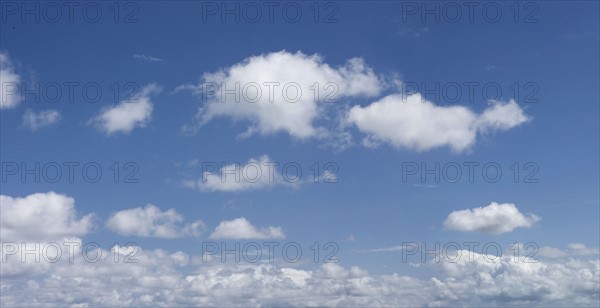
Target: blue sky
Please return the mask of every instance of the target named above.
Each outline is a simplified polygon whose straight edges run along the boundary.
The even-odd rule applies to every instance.
[[[512,301],[497,293],[491,302],[498,305],[523,304],[567,304],[594,305],[598,303],[599,189],[599,5],[592,1],[494,2],[503,13],[497,22],[490,22],[477,5],[471,22],[465,9],[455,24],[439,9],[439,23],[432,15],[420,16],[423,5],[435,6],[436,2],[351,1],[319,4],[319,22],[314,22],[314,2],[297,2],[303,13],[298,22],[288,22],[277,6],[271,23],[265,14],[255,23],[234,19],[221,20],[222,2],[151,1],[119,5],[119,23],[109,3],[99,3],[104,12],[96,23],[86,21],[82,12],[76,8],[73,23],[64,15],[55,23],[32,19],[21,20],[22,3],[17,3],[15,16],[3,2],[0,52],[2,56],[1,158],[3,165],[3,241],[47,241],[76,236],[84,242],[99,242],[105,250],[114,243],[134,242],[147,251],[180,251],[192,257],[202,255],[202,242],[213,241],[231,243],[269,240],[301,243],[306,254],[312,242],[334,242],[340,247],[336,257],[347,270],[356,265],[375,277],[396,273],[426,280],[439,274],[436,269],[402,262],[400,251],[374,251],[404,243],[497,242],[505,249],[512,243],[534,242],[542,248],[536,258],[549,267],[571,262],[590,262],[592,288],[579,303],[577,290],[549,292],[559,297],[531,295]],[[295,186],[276,178],[275,184],[252,183],[227,189],[225,183],[201,184],[203,163],[231,164],[259,160],[264,156],[276,163],[298,162],[303,172],[302,183]],[[17,228],[40,228],[45,219],[9,217],[20,206],[37,206],[27,196],[44,193],[40,207],[48,206],[51,191],[75,199],[76,220],[93,213],[95,219],[81,232],[67,231],[27,238],[7,234],[25,234]],[[307,99],[294,104],[283,102],[238,103],[213,97],[203,100],[202,85],[211,82],[299,82]],[[55,162],[99,163],[104,174],[98,183],[89,183],[76,173],[72,184],[63,177],[56,183],[19,179],[21,173],[6,175],[9,162],[32,167],[37,161],[42,165]],[[376,301],[368,296],[336,304],[372,305],[478,305],[467,291],[453,290],[458,298],[446,299],[440,290],[435,299],[397,301],[401,294],[390,294],[390,301]],[[462,166],[463,176],[457,183],[420,179],[421,172],[403,179],[403,166],[409,163],[446,166],[453,161]],[[34,95],[8,94],[8,82],[31,88],[55,83],[80,82],[70,103],[65,89],[54,104],[42,93],[37,103]],[[170,221],[175,236],[162,236],[155,230],[171,218],[131,218],[128,209],[148,210],[147,203],[157,206],[161,215],[172,209],[183,219]],[[338,103],[311,102],[308,85],[326,80],[339,86]],[[32,276],[22,273],[4,275],[2,285],[13,291],[30,279],[38,280],[43,290],[51,268]],[[330,161],[339,167],[335,175],[336,183],[313,183],[313,163],[319,162],[318,177],[324,176],[323,166]],[[481,176],[481,166],[496,162],[503,175],[495,184]],[[81,86],[93,82],[103,90],[98,103],[83,97]],[[300,268],[313,274],[329,265],[306,262],[276,266]],[[123,183],[128,161],[137,167],[136,183]],[[461,84],[459,100],[454,103],[441,89]],[[464,162],[479,163],[472,183],[466,179]],[[257,299],[251,303],[296,305],[303,303]],[[183,272],[196,273],[209,265],[189,263]],[[3,294],[4,304],[15,304],[21,293]],[[117,161],[122,171],[116,184],[110,166]],[[219,237],[219,226],[243,222]],[[40,295],[39,302],[70,303],[66,298],[50,300]],[[131,88],[138,103],[123,102]],[[218,13],[202,17],[208,7],[216,4]],[[196,221],[202,221],[197,233],[185,231]],[[144,303],[140,292],[127,305]],[[470,101],[466,84],[477,84]],[[525,182],[526,175],[535,170],[534,183]],[[517,182],[513,181],[515,162],[520,170]],[[410,14],[405,10],[416,3],[418,12]],[[332,305],[332,301],[314,301],[318,305]],[[155,232],[140,231],[145,223]],[[332,24],[322,22],[330,12]],[[481,208],[481,215],[465,210]],[[121,22],[131,12],[131,23]],[[461,218],[452,223],[451,212]],[[121,91],[115,100],[115,83]],[[254,236],[246,224],[259,231]],[[484,86],[493,87],[482,95]],[[398,101],[402,94],[409,102]]]

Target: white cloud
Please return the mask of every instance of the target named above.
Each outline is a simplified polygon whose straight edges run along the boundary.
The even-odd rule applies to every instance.
[[[107,134],[111,134],[119,132],[128,133],[137,127],[145,127],[151,119],[153,108],[153,104],[150,98],[151,94],[160,92],[161,88],[155,84],[149,84],[129,100],[119,102],[116,106],[104,109],[99,115],[92,119],[88,122],[96,125]]]
[[[152,204],[148,204],[143,208],[139,207],[125,210],[114,213],[108,220],[107,225],[111,230],[123,235],[131,235],[143,237],[174,238],[188,236],[199,237],[204,226],[203,222],[199,221],[189,224],[183,224],[184,218],[174,209],[170,209],[164,212]]]
[[[478,133],[493,130],[506,130],[526,122],[528,118],[520,107],[512,100],[506,103],[495,103],[479,115],[465,107],[457,106],[443,107],[426,100],[418,93],[406,95],[401,93],[387,96],[365,107],[357,106],[352,107],[346,118],[347,123],[354,124],[361,132],[368,134],[362,144],[372,147],[383,141],[399,148],[405,148],[423,151],[439,147],[447,146],[457,152],[464,151],[474,144]]]
[[[46,193],[37,193],[29,195],[25,197],[13,197],[5,195],[0,195],[0,206],[2,210],[0,231],[2,241],[49,241],[64,237],[73,237],[87,234],[91,229],[93,225],[93,215],[89,214],[79,218],[77,217],[74,204],[74,199],[66,195],[60,194],[53,192]]]
[[[134,54],[133,57],[137,59],[140,59],[145,61],[154,62],[159,62],[163,61],[162,59],[155,57],[143,54]]]
[[[539,252],[540,256],[548,258],[559,258],[581,256],[594,256],[598,257],[600,253],[600,249],[598,248],[589,247],[582,243],[572,243],[567,246],[567,249],[560,249],[555,247],[547,246],[543,246],[539,248]]]
[[[520,227],[528,228],[541,219],[533,214],[522,214],[514,204],[508,203],[499,204],[495,202],[491,202],[488,206],[456,211],[451,212],[444,222],[444,226],[448,229],[469,232],[473,231],[493,234],[499,234],[509,232]]]
[[[517,126],[530,120],[530,119],[513,99],[509,103],[492,102],[492,106],[486,109],[477,119],[477,127],[480,131],[493,130],[507,130]]]
[[[541,257],[552,258],[561,258],[567,256],[567,253],[562,250],[558,248],[547,246],[541,246],[543,247],[539,247],[539,254]]]
[[[341,116],[332,116],[325,104],[320,104],[330,92],[322,88],[316,96],[313,85],[318,84],[322,87],[328,83],[336,84],[336,99],[352,97],[375,97],[392,84],[402,84],[393,73],[389,78],[380,77],[359,58],[350,59],[345,65],[337,68],[325,63],[321,56],[281,51],[248,58],[239,63],[212,73],[205,73],[199,85],[184,85],[177,87],[175,91],[190,90],[207,100],[200,109],[193,124],[184,126],[184,131],[194,131],[213,119],[219,117],[228,117],[237,120],[249,121],[251,125],[238,137],[247,137],[257,133],[264,135],[283,132],[300,139],[315,137],[326,141],[329,146],[341,150],[353,144],[352,134],[347,131],[348,125],[353,125],[367,135],[362,142],[364,146],[375,147],[384,142],[399,148],[406,148],[421,151],[447,146],[456,152],[467,150],[476,142],[478,134],[511,129],[531,120],[514,100],[506,102],[490,102],[491,106],[479,114],[463,106],[444,107],[425,100],[419,93],[388,95],[364,107],[355,105]],[[295,87],[285,96],[284,85],[297,84],[303,93],[297,102],[291,103],[296,93]],[[271,82],[277,82],[277,86],[267,86]]]
[[[210,236],[211,239],[227,239],[231,240],[246,239],[281,239],[286,238],[281,227],[273,227],[261,228],[259,229],[254,226],[244,217],[241,217],[236,219],[228,221],[223,221],[218,225]]]
[[[587,247],[585,244],[581,243],[572,243],[568,245],[568,246],[570,253],[574,255],[584,256],[587,255],[599,255],[600,251],[598,248]]]
[[[61,117],[60,113],[55,110],[45,110],[37,112],[29,109],[24,113],[23,120],[23,126],[24,126],[34,131],[38,129],[50,126],[60,121]]]
[[[0,92],[0,109],[8,109],[17,106],[21,99],[20,95],[12,94],[15,92],[19,93],[18,89],[20,88],[21,76],[15,72],[14,66],[12,62],[9,57],[8,53],[0,51],[0,79],[1,83]]]
[[[358,267],[347,267],[337,264],[324,264],[314,269],[299,269],[271,264],[201,263],[198,258],[181,252],[172,253],[162,250],[140,250],[134,256],[139,263],[114,262],[113,252],[124,248],[116,246],[110,251],[103,251],[101,260],[95,263],[85,263],[78,253],[74,263],[60,262],[49,266],[46,272],[15,279],[5,275],[1,281],[2,294],[0,301],[1,306],[38,306],[50,304],[54,306],[287,306],[400,307],[501,306],[596,306],[600,304],[597,294],[600,290],[600,261],[540,262],[536,263],[512,262],[512,255],[499,258],[496,263],[489,262],[484,255],[473,253],[471,262],[466,251],[455,252],[462,257],[454,263],[443,261],[425,265],[437,269],[435,276],[427,279],[398,274],[376,275]]]
[[[198,94],[202,94],[203,85],[217,84],[224,89],[234,89],[238,84],[240,97],[238,104],[234,95],[218,95],[226,91],[217,91],[198,112],[194,130],[214,118],[224,116],[239,120],[247,120],[252,123],[246,132],[241,135],[245,137],[257,132],[264,135],[279,132],[286,132],[295,138],[307,138],[319,135],[319,129],[315,127],[314,122],[319,116],[323,107],[314,100],[321,102],[331,94],[333,99],[356,96],[373,96],[379,94],[383,83],[360,58],[352,58],[343,66],[335,68],[326,63],[320,55],[306,55],[300,52],[294,53],[280,51],[251,57],[232,66],[213,73],[205,73],[199,86],[185,85],[177,89],[193,89]],[[311,88],[316,82],[320,89],[318,96]],[[271,87],[265,84],[274,82],[280,83]],[[327,83],[332,83],[331,88],[324,89]],[[297,95],[297,88],[301,91],[301,95]],[[258,96],[258,87],[262,95]]]
[[[499,258],[462,250],[451,252],[438,263],[425,263],[419,269],[433,268],[434,277],[418,278],[397,273],[377,275],[355,266],[345,267],[340,264],[327,263],[312,269],[293,268],[288,264],[273,263],[223,262],[218,257],[206,262],[199,256],[189,255],[181,251],[169,252],[162,249],[146,250],[136,245],[130,247],[114,246],[107,250],[87,251],[87,257],[101,256],[96,262],[85,261],[81,239],[65,239],[79,244],[70,254],[65,247],[59,262],[35,261],[32,256],[21,262],[19,253],[9,254],[2,249],[8,262],[2,262],[0,274],[1,306],[281,306],[410,306],[598,306],[600,287],[600,260],[569,259],[558,262],[521,259],[516,263],[510,253]],[[12,241],[25,238],[37,240],[59,236],[84,235],[89,229],[88,218],[76,219],[72,198],[52,193],[31,195],[24,198],[0,197],[2,209],[2,236]],[[221,223],[222,231],[231,239],[265,237],[269,239],[284,236],[280,229],[271,227],[259,230],[240,217],[235,220]],[[587,246],[576,243],[568,246],[575,251],[589,251]],[[28,221],[16,226],[14,221]]]
[[[236,163],[218,167],[218,165],[206,166],[204,168],[214,167],[215,171],[211,170],[205,171],[200,179],[183,181],[184,186],[210,192],[218,191],[229,192],[242,191],[272,187],[276,185],[294,185],[300,182],[291,171],[288,179],[283,179],[280,172],[277,169],[278,163],[272,160],[266,155],[262,155],[258,159],[252,158],[247,162],[243,164]],[[327,179],[334,178],[330,175]]]
[[[598,305],[598,293],[600,289],[600,260],[586,261],[576,260],[555,263],[530,260],[524,263],[525,259],[515,262],[511,254],[496,258],[463,250],[455,252],[457,256],[462,256],[455,262],[440,262],[439,266],[449,278],[442,280],[433,277],[432,281],[438,286],[437,291],[441,298],[452,299],[458,303],[467,302],[471,305],[480,304],[504,306],[510,305],[560,306],[566,305],[577,306]],[[473,257],[471,261],[469,254]],[[468,296],[473,299],[469,301]]]

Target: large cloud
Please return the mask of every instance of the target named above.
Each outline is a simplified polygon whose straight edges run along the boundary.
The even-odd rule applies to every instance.
[[[494,234],[499,234],[509,232],[520,227],[529,228],[541,218],[533,214],[524,214],[520,212],[514,204],[508,203],[499,204],[495,202],[491,202],[488,206],[456,211],[451,212],[444,222],[444,226],[448,229],[469,232],[473,231]]]
[[[163,250],[140,250],[134,256],[138,263],[115,262],[113,257],[115,249],[124,250],[118,246],[110,251],[103,251],[101,260],[95,263],[86,263],[78,255],[74,263],[60,262],[52,265],[45,274],[19,279],[4,276],[1,281],[2,295],[0,299],[1,306],[40,306],[46,304],[61,306],[83,305],[98,306],[331,306],[386,306],[390,307],[453,306],[598,306],[600,287],[600,262],[575,260],[557,263],[547,262],[529,263],[512,261],[512,256],[498,258],[491,263],[488,256],[462,251],[456,253],[463,256],[456,262],[443,261],[427,265],[439,270],[435,276],[428,279],[396,274],[383,275],[371,274],[360,268],[328,263],[313,269],[301,269],[273,264],[202,263],[199,258],[180,252],[170,253]]]
[[[183,223],[184,219],[183,216],[176,212],[175,209],[170,209],[164,212],[152,204],[148,204],[143,208],[140,207],[119,211],[111,215],[106,225],[112,230],[123,235],[131,235],[143,237],[174,238],[188,236],[199,237],[204,226],[203,221],[198,221],[188,224]]]
[[[93,214],[89,214],[79,218],[75,209],[75,201],[71,197],[53,192],[32,194],[25,197],[13,197],[5,195],[0,195],[0,240],[2,247],[2,262],[0,266],[1,275],[15,276],[43,274],[49,271],[52,264],[44,260],[39,253],[30,253],[24,263],[21,258],[24,254],[19,253],[11,258],[5,258],[12,250],[22,251],[26,249],[30,251],[39,251],[48,244],[61,243],[67,242],[81,244],[80,236],[87,234],[93,227]],[[48,254],[56,253],[49,248]],[[60,247],[60,251],[66,247]]]
[[[0,89],[0,109],[5,109],[12,108],[16,107],[21,99],[21,96],[14,93],[20,88],[21,76],[15,72],[14,66],[12,62],[9,57],[8,53],[0,51],[0,82],[1,80]]]
[[[89,121],[89,123],[94,124],[107,134],[112,134],[120,132],[124,133],[128,133],[137,127],[145,127],[151,119],[153,108],[153,104],[150,98],[152,94],[160,92],[161,88],[155,84],[149,84],[129,100],[119,102],[116,106],[104,109],[100,114]]]
[[[334,113],[317,102],[328,101],[328,96],[334,92],[334,98],[355,97],[369,98],[378,96],[392,85],[402,83],[392,74],[389,78],[378,75],[359,58],[350,59],[345,65],[337,68],[325,63],[321,56],[281,51],[248,58],[241,62],[215,72],[204,74],[199,85],[182,85],[175,90],[188,89],[201,96],[207,101],[199,110],[193,125],[185,125],[184,129],[193,131],[216,117],[229,117],[235,120],[243,120],[251,123],[241,137],[246,137],[255,133],[266,134],[285,132],[296,138],[318,137],[327,141],[327,145],[341,150],[354,143],[352,135],[347,129],[352,124],[368,136],[362,140],[365,146],[375,146],[383,141],[396,147],[423,151],[446,146],[457,152],[463,151],[475,144],[478,134],[514,128],[531,119],[513,99],[507,102],[490,102],[491,106],[479,114],[463,106],[444,107],[423,99],[419,93],[405,94],[399,93],[386,96],[364,107],[356,105],[347,111],[346,104]],[[327,120],[327,124],[319,127],[317,119]],[[314,85],[320,85],[317,94]],[[288,89],[285,85],[295,85]]]
[[[80,239],[64,239],[80,244],[71,252],[62,250],[62,257],[55,263],[44,261],[36,262],[31,258],[21,263],[19,253],[7,255],[3,244],[3,256],[9,261],[0,263],[0,306],[261,306],[490,306],[598,306],[600,287],[600,260],[569,259],[558,262],[533,260],[522,258],[515,262],[512,254],[496,257],[461,250],[449,253],[448,258],[441,258],[439,263],[429,262],[422,268],[433,268],[435,275],[429,279],[397,274],[371,274],[364,269],[328,263],[312,268],[301,268],[296,264],[273,262],[247,263],[223,262],[219,257],[204,261],[200,255],[190,255],[181,251],[169,252],[161,249],[147,250],[135,245],[129,247],[113,246],[108,250],[100,249],[87,250],[86,261]],[[54,193],[46,193],[17,198],[2,195],[2,237],[11,240],[28,239],[34,241],[72,235],[84,235],[89,229],[89,215],[78,220],[74,210],[72,198]],[[244,219],[222,222],[216,230],[230,235],[226,239],[240,238],[235,234],[241,230],[251,238],[268,234],[270,239],[281,233],[280,228],[257,229]],[[581,244],[573,244],[569,247],[578,254],[597,250]],[[168,212],[156,211],[163,216]]]
[[[85,235],[90,231],[93,225],[93,215],[89,214],[79,218],[75,210],[75,200],[71,197],[53,192],[46,193],[37,193],[29,195],[25,197],[13,197],[5,195],[0,195],[0,205],[2,213],[0,219],[1,223],[0,227],[1,241],[49,241],[58,239],[64,237],[72,237]]]
[[[520,107],[512,100],[506,103],[495,103],[479,115],[465,107],[459,106],[442,107],[424,99],[419,93],[407,95],[401,94],[389,95],[365,107],[355,106],[348,113],[346,121],[354,125],[361,131],[368,135],[364,142],[367,145],[373,145],[383,141],[399,148],[405,148],[423,151],[439,147],[447,146],[457,152],[463,151],[473,145],[479,132],[494,130],[506,130],[526,122],[528,118]]]
[[[201,125],[216,117],[224,116],[239,120],[249,120],[252,124],[244,134],[246,136],[256,132],[263,134],[270,134],[278,132],[285,132],[296,138],[305,138],[317,135],[318,131],[313,122],[318,118],[321,108],[317,102],[329,101],[352,96],[373,96],[379,94],[382,87],[381,81],[360,57],[351,59],[344,65],[339,67],[333,67],[327,64],[320,55],[306,55],[300,52],[294,53],[280,51],[248,58],[241,62],[216,72],[204,74],[200,85],[182,87],[194,89],[197,93],[205,95],[212,83],[218,85],[221,90],[213,91],[217,94],[209,97],[205,106],[201,108],[197,116],[198,125]],[[239,98],[224,91],[235,89],[237,84]],[[317,96],[313,87],[316,83],[320,89]],[[299,88],[302,94],[297,94]]]
[[[497,258],[463,250],[454,253],[461,258],[451,257],[458,261],[450,262],[440,262],[438,265],[449,278],[443,280],[435,278],[431,280],[437,287],[437,293],[441,300],[438,304],[449,305],[445,300],[453,299],[454,306],[467,302],[471,305],[520,306],[582,306],[598,305],[598,292],[600,292],[600,260],[585,261],[581,260],[573,260],[563,263],[540,262],[524,258],[516,262],[511,254]]]
[[[227,239],[231,240],[248,239],[281,239],[286,238],[281,227],[273,227],[261,228],[259,229],[254,226],[244,217],[241,217],[236,219],[228,221],[223,221],[218,225],[210,236],[211,239]]]

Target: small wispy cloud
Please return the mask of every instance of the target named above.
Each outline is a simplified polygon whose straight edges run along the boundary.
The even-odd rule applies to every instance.
[[[159,58],[144,54],[134,54],[133,57],[137,59],[140,59],[145,61],[154,62],[160,62],[164,61],[160,58]]]
[[[400,251],[404,250],[404,246],[402,245],[397,245],[399,246],[394,246],[382,248],[373,249],[363,250],[357,251],[363,253],[382,252],[389,252]]]
[[[404,28],[399,30],[398,33],[401,37],[410,37],[419,38],[424,34],[429,32],[429,28],[425,27],[421,27],[423,28]]]
[[[429,184],[414,184],[415,187],[426,188],[437,188],[441,185]]]
[[[30,109],[27,109],[23,117],[22,125],[26,127],[33,131],[46,127],[50,126],[60,121],[61,117],[60,113],[55,110],[47,110],[36,112]]]

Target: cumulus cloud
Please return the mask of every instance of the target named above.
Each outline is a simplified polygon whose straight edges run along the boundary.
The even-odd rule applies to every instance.
[[[6,109],[13,108],[17,106],[21,99],[20,95],[15,94],[20,86],[21,76],[15,72],[14,66],[7,52],[0,51],[0,79],[1,83],[0,92],[0,109]]]
[[[228,221],[223,221],[218,225],[210,236],[211,239],[225,239],[229,240],[250,239],[281,239],[286,238],[281,227],[273,227],[261,228],[259,229],[254,226],[244,217],[241,217],[236,219]]]
[[[197,123],[190,128],[195,129],[216,117],[229,117],[235,120],[245,120],[251,123],[246,132],[241,136],[248,136],[257,133],[265,135],[283,131],[296,138],[306,138],[318,135],[319,131],[313,122],[319,117],[322,107],[316,102],[331,101],[345,97],[363,96],[367,97],[379,94],[382,88],[381,81],[361,58],[353,58],[341,67],[333,67],[326,63],[320,55],[306,55],[300,52],[293,53],[282,51],[250,57],[241,62],[213,73],[204,73],[200,85],[182,85],[177,89],[192,89],[198,94],[205,95],[209,92],[217,94],[208,96],[208,101],[199,111],[196,118]],[[236,88],[237,95],[225,93]],[[209,85],[218,85],[218,90],[209,89]],[[318,94],[314,88],[314,84],[318,84]]]
[[[344,66],[332,67],[319,55],[306,55],[300,52],[294,53],[282,51],[247,58],[241,62],[212,73],[205,73],[198,85],[184,85],[177,87],[175,91],[190,90],[204,99],[206,103],[199,109],[193,124],[184,126],[184,131],[194,131],[215,118],[224,117],[250,122],[247,128],[239,137],[247,137],[257,133],[263,135],[284,132],[295,138],[303,139],[315,136],[337,150],[342,150],[354,144],[353,135],[347,129],[353,126],[366,135],[362,144],[372,148],[382,143],[388,143],[395,147],[423,151],[446,146],[457,152],[465,151],[475,144],[478,135],[517,127],[531,119],[513,99],[507,102],[489,102],[490,106],[479,114],[463,106],[438,106],[433,102],[427,101],[418,93],[400,93],[387,95],[366,106],[356,105],[348,109],[344,107],[333,113],[322,104],[333,93],[336,101],[342,98],[358,97],[367,98],[378,96],[385,90],[401,83],[395,73],[388,76],[378,75],[360,58],[350,59]],[[315,85],[319,85],[319,92],[315,91]]]
[[[88,122],[98,127],[107,134],[112,134],[120,132],[124,133],[128,133],[137,127],[145,127],[151,119],[153,108],[153,104],[150,98],[152,94],[160,92],[161,88],[155,84],[149,84],[129,100],[119,102],[116,106],[104,109],[100,114]]]
[[[144,237],[171,238],[175,238],[187,236],[199,237],[205,225],[202,221],[198,221],[188,224],[183,224],[184,218],[174,208],[163,212],[156,205],[148,204],[143,208],[139,207],[116,212],[107,220],[107,226],[112,230],[123,235],[130,235]]]
[[[227,192],[244,191],[272,187],[276,185],[292,185],[300,181],[290,170],[289,178],[283,179],[277,169],[278,163],[272,160],[266,155],[262,155],[258,159],[252,158],[247,162],[243,164],[236,163],[220,166],[215,163],[211,165],[207,164],[203,167],[206,169],[203,173],[201,178],[196,180],[186,180],[182,182],[185,187],[198,189],[202,191],[208,191],[212,192],[219,191]],[[330,174],[328,178],[333,178]]]
[[[93,214],[89,214],[79,218],[75,210],[75,200],[69,196],[52,192],[45,193],[37,193],[29,195],[25,197],[13,197],[5,195],[0,195],[0,206],[2,210],[0,232],[2,241],[49,241],[65,237],[73,237],[85,235],[92,229],[93,223]]]
[[[517,126],[530,120],[530,119],[513,99],[507,103],[492,102],[490,107],[485,110],[482,114],[478,116],[476,126],[480,131],[493,130],[507,130]]]
[[[469,305],[480,304],[504,306],[511,305],[529,305],[536,303],[540,306],[560,306],[565,305],[578,306],[597,305],[599,300],[597,295],[600,290],[600,260],[589,261],[573,260],[563,263],[542,262],[526,259],[515,262],[513,256],[507,255],[500,257],[494,257],[462,250],[454,253],[460,258],[449,256],[457,261],[451,262],[440,262],[438,265],[449,278],[444,280],[433,278],[432,282],[441,288],[437,289],[441,297],[448,295],[455,299],[457,303],[469,301],[466,297],[471,295],[473,299]]]
[[[29,109],[24,113],[23,120],[23,125],[33,131],[46,127],[50,126],[60,121],[61,117],[60,113],[55,110],[45,110],[37,112]]]
[[[233,263],[201,263],[198,258],[181,252],[172,253],[162,250],[140,250],[134,256],[138,263],[114,262],[113,255],[118,246],[101,253],[102,257],[97,263],[86,263],[78,253],[74,263],[61,262],[51,265],[47,272],[21,279],[4,276],[1,282],[2,292],[0,299],[1,306],[36,306],[48,303],[59,306],[300,306],[408,307],[493,306],[598,306],[600,287],[600,261],[539,262],[535,263],[513,262],[510,255],[489,262],[489,256],[463,251],[455,252],[461,258],[454,262],[443,261],[426,265],[439,269],[432,278],[419,278],[395,273],[382,275],[372,274],[358,267],[345,267],[339,264],[327,263],[312,269],[300,269],[268,263],[259,264]]]
[[[533,214],[522,214],[513,203],[505,203],[499,204],[492,201],[488,206],[456,211],[450,213],[444,223],[445,229],[469,232],[480,232],[494,234],[498,234],[510,232],[519,227],[528,228],[530,227],[541,218]]]
[[[2,245],[4,261],[0,273],[0,306],[290,306],[410,306],[598,306],[600,287],[600,260],[537,261],[524,258],[515,263],[512,254],[496,257],[463,250],[451,251],[437,263],[430,261],[419,268],[433,268],[435,275],[430,278],[420,278],[398,274],[374,274],[355,266],[346,267],[335,263],[325,263],[312,269],[292,267],[288,264],[274,263],[224,262],[219,258],[205,261],[201,256],[190,255],[182,251],[170,252],[162,249],[146,250],[136,245],[127,247],[116,245],[107,250],[101,248],[83,251],[81,239],[64,239],[77,244],[71,252],[64,246],[61,257],[55,263],[42,259],[37,263],[32,256],[22,263],[20,253],[10,254]],[[89,216],[78,219],[74,211],[72,198],[51,192],[44,194],[35,194],[22,198],[0,196],[2,211],[2,236],[12,241],[23,239],[37,240],[59,236],[84,235],[89,229]],[[223,232],[226,239],[283,238],[281,229],[271,227],[258,230],[242,218],[221,223],[217,229]],[[590,250],[586,245],[575,243],[569,249],[586,252]],[[157,211],[161,216],[168,212]]]
[[[529,119],[518,105],[512,100],[506,103],[495,102],[481,114],[477,114],[465,107],[455,106],[446,107],[437,105],[424,99],[419,93],[406,95],[402,94],[395,94],[387,96],[365,107],[357,106],[352,107],[346,116],[346,122],[354,125],[367,136],[362,143],[367,146],[375,146],[382,142],[390,144],[397,148],[405,148],[423,151],[446,146],[457,152],[464,151],[475,143],[477,134],[484,131],[505,130],[515,127],[525,122]]]

